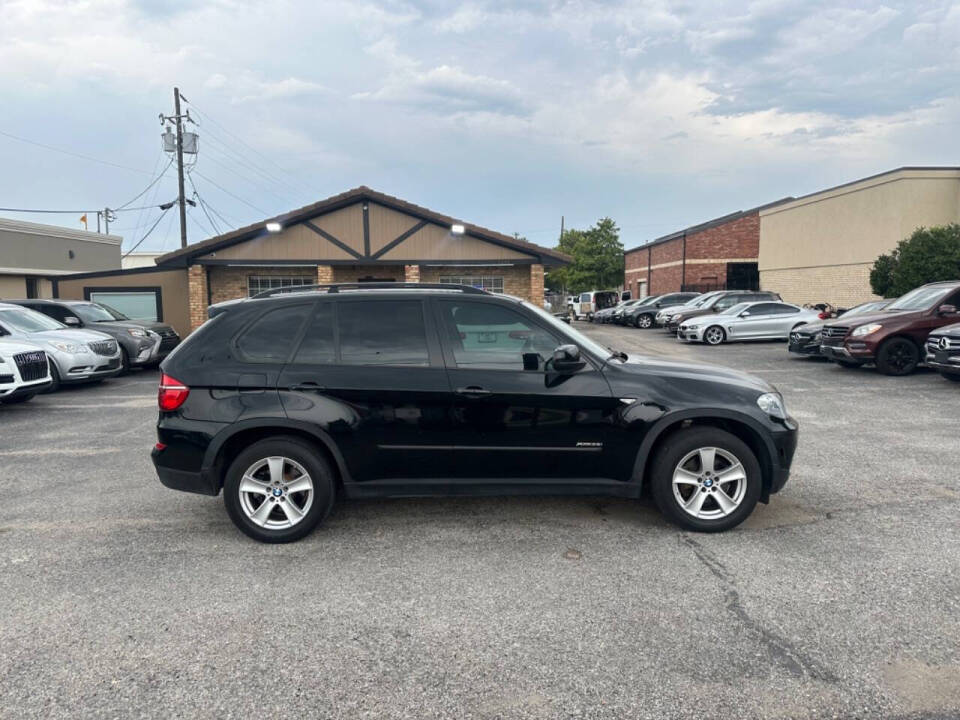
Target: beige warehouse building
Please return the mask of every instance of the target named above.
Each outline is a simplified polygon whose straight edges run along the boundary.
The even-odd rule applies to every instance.
[[[960,167],[904,167],[815,193],[760,211],[760,236],[758,265],[762,289],[778,291],[787,302],[801,303],[826,301],[838,306],[849,306],[875,298],[870,288],[869,273],[877,257],[894,249],[898,243],[919,227],[960,222]]]

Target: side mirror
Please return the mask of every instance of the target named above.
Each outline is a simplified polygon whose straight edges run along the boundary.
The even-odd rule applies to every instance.
[[[581,359],[579,346],[571,344],[565,344],[556,348],[552,356],[549,369],[560,374],[572,374],[580,370],[586,366],[586,362]]]
[[[748,317],[752,314],[748,311],[743,311],[740,315],[740,317]]]
[[[951,304],[944,304],[939,306],[938,311],[938,315],[954,315],[958,313],[957,307]]]
[[[64,324],[71,327],[77,327],[81,325],[79,318],[73,316],[69,316],[64,319]]]

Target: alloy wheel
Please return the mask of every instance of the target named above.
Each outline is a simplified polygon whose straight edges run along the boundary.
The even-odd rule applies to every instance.
[[[898,342],[891,348],[887,359],[889,366],[896,371],[901,373],[910,370],[916,363],[915,352],[912,347],[905,342]]]
[[[717,519],[727,517],[739,507],[744,498],[747,488],[747,479],[744,467],[738,458],[727,450],[715,447],[703,447],[692,451],[683,457],[674,470],[672,484],[674,498],[686,514],[698,519]]]
[[[644,314],[639,317],[637,321],[638,327],[643,329],[647,329],[651,327],[652,321],[651,317],[647,314]]]
[[[261,459],[254,463],[245,471],[239,485],[240,507],[248,518],[258,526],[272,530],[290,528],[297,524],[307,515],[313,502],[314,488],[312,478],[301,464],[288,457],[274,456]]]
[[[706,330],[704,334],[704,340],[711,345],[717,345],[723,342],[724,336],[724,332],[718,327],[711,327]]]

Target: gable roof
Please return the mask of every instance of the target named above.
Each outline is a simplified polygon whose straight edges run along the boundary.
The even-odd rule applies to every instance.
[[[772,202],[746,210],[739,211],[691,226],[654,239],[644,244],[625,251],[625,255],[636,251],[645,250],[651,247],[682,237],[687,236],[729,223],[758,213],[763,210],[795,200],[791,195]]]
[[[531,255],[544,265],[567,265],[572,259],[566,254],[445,215],[374,190],[364,185],[345,192],[271,218],[219,235],[160,256],[155,261],[157,265],[180,266],[188,264],[191,259],[262,235],[266,230],[266,223],[279,222],[285,227],[364,201],[370,201],[426,222],[448,227],[454,224],[462,224],[465,228],[465,234],[494,244],[504,246]],[[373,261],[368,258],[357,260],[358,265]]]

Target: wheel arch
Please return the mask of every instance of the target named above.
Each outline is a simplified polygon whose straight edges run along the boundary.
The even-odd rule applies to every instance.
[[[282,418],[263,418],[238,422],[214,437],[205,453],[203,463],[203,472],[212,473],[217,480],[219,490],[223,484],[223,475],[230,462],[245,448],[253,443],[267,438],[283,436],[302,439],[318,449],[330,463],[335,472],[337,485],[351,482],[350,476],[342,455],[332,437],[322,430],[309,424]]]
[[[777,456],[777,451],[772,442],[765,437],[762,427],[752,418],[747,415],[733,411],[717,409],[708,411],[694,410],[672,414],[659,420],[646,434],[636,455],[631,481],[639,486],[637,491],[638,495],[645,492],[652,459],[670,436],[679,431],[692,427],[712,426],[729,432],[747,444],[756,457],[761,467],[762,481],[761,502],[768,502],[774,475],[774,460]]]

